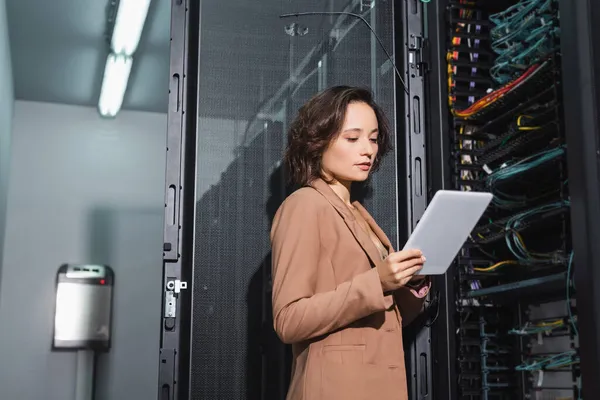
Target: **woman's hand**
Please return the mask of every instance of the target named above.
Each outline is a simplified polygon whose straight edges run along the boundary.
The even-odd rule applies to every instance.
[[[391,253],[377,268],[382,288],[384,292],[392,291],[404,286],[414,277],[416,273],[420,271],[425,261],[421,251],[412,249]]]

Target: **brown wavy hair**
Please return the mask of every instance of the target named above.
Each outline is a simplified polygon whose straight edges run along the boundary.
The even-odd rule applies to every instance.
[[[335,86],[318,93],[300,108],[297,116],[291,124],[288,134],[288,142],[284,157],[284,162],[290,182],[296,185],[305,186],[315,179],[324,178],[321,163],[323,153],[340,132],[344,122],[347,108],[349,104],[357,102],[367,103],[374,111],[378,122],[379,133],[377,138],[378,146],[378,152],[373,163],[372,171],[376,171],[380,165],[383,156],[392,148],[388,122],[383,111],[375,102],[371,90],[364,88],[345,86]]]

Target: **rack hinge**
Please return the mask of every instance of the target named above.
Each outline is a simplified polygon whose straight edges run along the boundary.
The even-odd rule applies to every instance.
[[[417,76],[423,76],[427,72],[429,72],[429,63],[427,60],[426,53],[427,53],[426,49],[428,45],[428,40],[419,35],[411,34],[409,40],[409,53],[408,51],[410,74]]]
[[[165,329],[170,331],[174,329],[175,325],[175,320],[177,312],[177,302],[179,295],[181,291],[187,289],[187,282],[181,281],[177,279],[168,279],[165,290],[165,296],[164,319]]]

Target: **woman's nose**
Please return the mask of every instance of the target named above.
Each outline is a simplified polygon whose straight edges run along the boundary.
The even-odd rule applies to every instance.
[[[374,151],[373,146],[373,145],[370,140],[363,141],[362,152],[361,156],[362,155],[372,156]]]

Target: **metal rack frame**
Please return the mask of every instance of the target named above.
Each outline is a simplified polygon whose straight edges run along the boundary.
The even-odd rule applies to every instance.
[[[161,313],[161,330],[158,385],[159,400],[176,400],[189,398],[190,334],[190,318],[182,318],[186,315],[191,315],[191,287],[193,270],[193,247],[195,212],[195,161],[197,118],[199,27],[200,7],[203,0],[172,0],[171,7],[169,100],[167,118],[165,201],[163,253],[163,297]]]
[[[600,271],[600,250],[598,246],[600,238],[600,127],[598,111],[600,96],[600,51],[596,42],[600,39],[600,27],[596,22],[600,16],[600,4],[591,0],[574,2],[559,0],[561,16],[561,29],[564,105],[566,134],[568,150],[567,159],[571,200],[571,218],[574,259],[574,280],[576,288],[582,382],[582,393],[584,398],[589,398],[600,392],[600,381],[597,376],[600,369]]]
[[[426,121],[428,132],[427,137],[427,146],[429,173],[429,197],[438,190],[447,189],[451,181],[449,118],[449,113],[447,103],[448,92],[446,76],[446,38],[447,34],[446,7],[449,0],[440,0],[435,2],[428,3],[425,19],[428,28],[425,33],[427,37],[429,60],[429,71],[426,82]],[[454,279],[452,275],[446,274],[433,278],[433,288],[439,291],[439,316],[431,328],[431,343],[432,373],[435,383],[432,388],[432,399],[447,400],[456,400],[458,393],[458,380],[455,363],[457,355],[455,346],[450,346],[455,340],[455,325],[454,316],[456,309],[454,300],[455,296]]]
[[[426,107],[425,78],[428,72],[427,51],[427,41],[424,35],[424,3],[411,0],[399,0],[394,3],[394,19],[396,63],[404,77],[407,86],[405,91],[400,82],[396,79],[397,137],[397,164],[398,193],[407,193],[406,199],[398,195],[399,242],[406,240],[422,216],[430,199],[428,157],[426,149],[428,129],[425,116]],[[411,339],[409,345],[405,341],[408,391],[411,399],[430,399],[433,383],[431,352],[431,327],[427,324],[419,324],[406,329],[411,333],[404,336]],[[429,305],[435,301],[430,293]],[[400,135],[402,126],[404,135]]]

